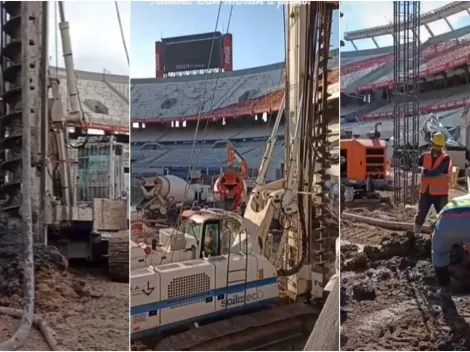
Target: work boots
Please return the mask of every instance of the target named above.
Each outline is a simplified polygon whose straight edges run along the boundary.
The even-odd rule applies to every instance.
[[[414,234],[417,235],[421,233],[421,231],[422,225],[415,224],[414,227]]]
[[[441,286],[436,293],[432,294],[431,293],[431,297],[437,299],[441,299],[445,301],[451,301],[452,299],[452,291],[450,287],[451,286]]]

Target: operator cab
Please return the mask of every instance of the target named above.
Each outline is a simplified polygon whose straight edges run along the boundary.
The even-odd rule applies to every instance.
[[[216,216],[213,214],[197,213],[188,216],[182,225],[181,231],[195,238],[198,246],[198,257],[203,258],[213,256],[218,256],[224,254],[228,254],[230,250],[230,245],[234,242],[233,240],[239,232],[241,225],[236,218]]]
[[[183,232],[192,236],[196,239],[198,247],[198,254],[199,258],[202,258],[212,256],[217,256],[221,254],[220,227],[220,220],[207,220],[203,222],[200,222],[194,219],[188,219],[184,224],[183,228]]]

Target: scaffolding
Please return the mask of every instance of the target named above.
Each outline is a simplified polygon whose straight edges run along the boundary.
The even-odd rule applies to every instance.
[[[420,1],[394,1],[394,60],[393,117],[394,121],[393,130],[393,143],[394,153],[393,158],[394,174],[394,200],[395,204],[415,203],[417,196],[417,162],[419,146],[419,104],[420,30]]]

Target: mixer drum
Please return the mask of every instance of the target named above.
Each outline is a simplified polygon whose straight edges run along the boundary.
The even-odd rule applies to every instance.
[[[194,189],[183,179],[173,175],[167,175],[165,176],[159,176],[155,181],[155,192],[162,197],[171,203],[175,203],[192,204],[196,198],[196,193]]]

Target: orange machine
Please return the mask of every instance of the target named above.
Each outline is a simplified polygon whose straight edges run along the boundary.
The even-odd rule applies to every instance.
[[[377,186],[386,186],[388,182],[387,177],[389,164],[386,155],[386,142],[375,137],[369,139],[354,139],[341,140],[340,148],[341,162],[341,176],[342,182],[345,186],[354,188],[355,195],[368,196],[373,192]]]
[[[248,177],[248,167],[246,162],[242,156],[236,151],[230,143],[227,143],[227,156],[228,168],[224,168],[222,171],[222,175],[217,178],[214,185],[214,192],[218,194],[221,202],[221,205],[225,210],[236,211],[241,204],[246,194],[246,184],[244,180]],[[234,167],[234,159],[237,159],[240,165],[239,170]]]
[[[230,143],[227,143],[226,147],[227,153],[227,159],[228,165],[229,167],[233,167],[235,157],[238,161],[240,165],[240,176],[245,180],[248,176],[248,168],[247,164],[245,160],[233,147]]]

